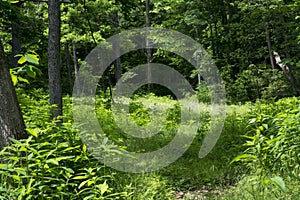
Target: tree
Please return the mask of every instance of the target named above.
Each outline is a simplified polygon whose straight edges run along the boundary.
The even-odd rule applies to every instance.
[[[60,50],[60,4],[59,0],[48,0],[48,19],[49,23],[48,50],[48,74],[49,78],[50,100],[50,105],[56,105],[57,107],[51,109],[51,117],[54,118],[62,115],[62,88],[61,83]]]
[[[27,137],[27,133],[25,129],[25,126],[20,107],[18,102],[17,97],[11,78],[7,65],[6,58],[4,53],[4,49],[1,39],[0,41],[0,149],[7,145],[11,144],[10,138],[19,139],[23,139]]]

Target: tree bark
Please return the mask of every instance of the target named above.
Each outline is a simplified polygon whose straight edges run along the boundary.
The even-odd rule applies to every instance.
[[[48,38],[48,72],[49,78],[50,100],[50,105],[56,105],[56,108],[51,108],[51,118],[55,118],[62,115],[62,94],[61,77],[60,54],[60,0],[48,0],[48,5],[49,35]]]
[[[10,61],[10,65],[14,67],[16,67],[18,63],[18,57],[14,57],[19,54],[20,54],[21,50],[21,46],[20,33],[20,25],[17,23],[13,22],[12,27],[12,49]]]
[[[113,41],[113,50],[117,58],[114,62],[114,71],[116,82],[121,78],[122,70],[120,54],[120,46],[119,37],[115,37],[117,38]],[[113,20],[112,18],[113,24],[117,29],[119,26],[119,18],[118,11],[114,11],[113,16]]]
[[[150,0],[146,0],[146,32],[146,45],[147,61],[147,70],[148,92],[152,91],[151,90],[152,75],[151,70],[151,64],[150,66],[151,58],[151,49],[149,47],[149,41],[148,34],[149,36],[150,19]]]
[[[66,66],[67,67],[68,75],[69,83],[70,91],[72,94],[73,84],[73,80],[71,66],[71,61],[69,47],[69,43],[67,42],[66,41],[65,46]]]
[[[120,78],[122,74],[122,70],[120,50],[120,41],[119,37],[116,37],[116,38],[113,42],[112,46],[117,59],[114,62],[114,69],[116,84]],[[113,26],[118,30],[119,26],[120,26],[119,21],[119,15],[117,10],[113,12],[112,19]]]
[[[274,76],[275,74],[275,66],[273,57],[272,52],[272,47],[269,31],[267,25],[265,26],[266,40],[267,44],[269,53],[269,57],[273,73]],[[264,20],[265,22],[265,19]]]
[[[216,56],[215,47],[213,32],[212,23],[211,13],[210,2],[211,1],[207,0],[206,4],[208,13],[209,26],[210,32],[211,45],[213,56]]]
[[[76,51],[76,46],[74,41],[72,41],[72,45],[73,59],[74,63],[75,77],[75,82],[77,95],[81,94],[80,93],[80,86],[79,88],[80,81],[78,75],[79,71],[79,67],[78,62]]]
[[[13,4],[13,11],[12,9],[14,19],[13,20],[11,25],[12,31],[12,50],[9,63],[11,66],[16,67],[18,63],[18,57],[14,57],[19,54],[20,54],[21,50],[21,28],[19,14],[20,16],[20,7],[22,3],[23,2],[19,2],[15,4]]]
[[[27,133],[25,129],[25,126],[20,107],[17,98],[16,92],[12,82],[4,53],[3,43],[0,39],[0,149],[7,145],[11,144],[10,138],[19,139],[23,139],[27,138]]]

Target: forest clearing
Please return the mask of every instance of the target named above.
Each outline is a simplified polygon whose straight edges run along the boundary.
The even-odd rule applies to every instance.
[[[300,26],[300,0],[243,0],[239,1],[219,0],[134,0],[130,1],[92,0],[56,0],[40,1],[0,0],[0,200],[59,199],[114,199],[137,200],[244,199],[248,200],[275,199],[300,199]]]

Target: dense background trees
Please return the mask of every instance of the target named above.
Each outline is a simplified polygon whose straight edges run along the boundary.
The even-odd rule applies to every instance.
[[[197,40],[210,52],[222,74],[226,86],[229,102],[246,101],[262,98],[279,97],[299,95],[299,19],[299,1],[282,1],[274,0],[254,1],[223,1],[218,0],[196,1],[167,0],[159,1],[154,0],[149,2],[149,17],[152,26],[158,26],[177,30],[186,34]],[[85,1],[78,0],[74,1],[61,3],[61,41],[60,59],[63,89],[63,93],[71,93],[68,85],[75,73],[75,69],[70,67],[82,62],[87,54],[96,46],[98,42],[122,30],[145,26],[146,2],[142,1],[109,1],[105,0]],[[11,55],[11,64],[15,63],[13,56],[17,53],[24,53],[29,50],[33,50],[41,56],[41,62],[40,69],[44,72],[42,77],[31,87],[47,87],[47,59],[52,60],[48,55],[46,49],[48,33],[47,27],[48,21],[47,6],[46,2],[23,2],[11,4],[1,1],[1,35],[7,55]],[[196,88],[197,77],[190,77],[192,73],[187,63],[172,55],[165,53],[164,57],[154,51],[152,59],[173,66],[185,75]],[[133,67],[137,63],[143,63],[147,61],[147,56],[125,55],[122,60],[123,72]],[[120,70],[111,70],[112,83],[116,82],[114,77],[119,77]],[[280,58],[284,68],[276,60],[275,51]],[[118,69],[121,65],[117,61],[112,67]],[[69,73],[72,68],[72,74]]]

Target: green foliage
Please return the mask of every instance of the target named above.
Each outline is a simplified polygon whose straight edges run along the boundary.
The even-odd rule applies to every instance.
[[[24,82],[28,84],[29,84],[29,82],[27,78],[24,78],[20,75],[25,75],[29,77],[34,79],[38,74],[38,76],[42,75],[42,73],[40,69],[36,67],[39,63],[40,58],[39,57],[35,52],[31,52],[23,55],[16,55],[16,57],[20,57],[19,61],[18,59],[18,64],[22,66],[11,69],[10,70],[11,77],[13,82],[14,86],[17,85],[18,82]]]
[[[25,94],[23,89],[18,88],[17,90],[29,134],[29,138],[17,141],[12,139],[13,145],[5,147],[0,153],[1,160],[0,169],[0,193],[1,199],[110,199],[171,199],[171,191],[166,186],[165,181],[160,178],[158,174],[143,174],[139,175],[129,174],[125,174],[106,167],[98,160],[92,156],[88,149],[81,141],[77,131],[72,124],[71,117],[71,99],[68,97],[64,98],[64,123],[58,123],[55,121],[50,122],[48,100],[48,96],[41,90],[33,90],[30,95]],[[111,115],[105,115],[107,123]],[[102,109],[102,115],[109,112]]]
[[[300,101],[295,98],[286,99],[282,99],[277,102],[265,104],[258,103],[252,106],[250,116],[254,117],[249,122],[249,134],[245,135],[247,139],[245,145],[247,148],[245,152],[242,156],[236,158],[234,161],[243,160],[254,171],[262,171],[266,173],[292,174],[297,175],[300,173],[299,157],[300,149],[300,141],[297,134],[300,129],[299,125]]]
[[[0,153],[2,161],[0,165],[0,195],[5,199],[13,198],[32,199],[135,199],[172,199],[174,191],[199,190],[204,185],[212,190],[224,190],[218,195],[209,192],[206,196],[219,199],[294,199],[299,197],[299,146],[299,107],[300,101],[296,98],[287,98],[274,102],[268,101],[236,106],[227,106],[227,115],[222,133],[215,147],[205,158],[199,160],[198,155],[202,140],[210,126],[210,118],[209,111],[211,105],[201,104],[200,122],[197,136],[190,147],[181,158],[169,166],[153,173],[143,174],[128,174],[116,171],[105,166],[98,160],[94,158],[85,145],[81,141],[77,131],[72,124],[71,97],[64,97],[64,123],[50,122],[48,95],[42,90],[33,90],[27,94],[22,88],[17,88],[20,103],[23,110],[29,136],[26,140],[13,141],[13,145],[6,147]],[[165,97],[157,97],[153,95],[137,96],[133,99],[122,99],[123,104],[129,105],[130,113],[118,113],[118,120],[126,121],[125,117],[136,122],[142,127],[153,123],[150,110],[157,109],[161,114],[155,115],[158,121],[163,121],[163,128],[153,137],[144,139],[129,137],[117,126],[115,117],[106,99],[98,98],[96,110],[100,125],[108,138],[125,150],[140,152],[152,151],[166,145],[175,136],[180,116],[180,106],[175,101]],[[191,112],[182,114],[195,114]]]
[[[197,96],[199,101],[205,103],[209,103],[211,101],[211,97],[210,92],[206,84],[202,82],[201,83],[197,88]]]
[[[268,177],[246,176],[234,187],[225,192],[226,193],[216,199],[240,200],[239,199],[259,200],[278,199],[283,199],[281,200],[288,199],[292,200],[295,199],[299,199],[300,192],[299,187],[300,182],[286,177],[285,182],[280,176]]]
[[[148,124],[150,122],[149,109],[143,106],[143,104],[139,101],[131,101],[129,104],[129,112],[131,117],[137,125],[142,126]]]
[[[244,137],[248,140],[243,144],[246,148],[244,153],[234,158],[231,163],[237,162],[241,162],[250,169],[250,171],[254,177],[254,180],[262,192],[270,186],[265,186],[266,183],[271,183],[278,187],[281,197],[286,192],[285,179],[289,180],[289,184],[296,183],[300,173],[299,157],[300,153],[300,142],[298,133],[300,129],[299,125],[300,101],[296,98],[287,98],[274,102],[268,102],[268,104],[258,102],[250,107],[251,111],[249,115],[251,118],[247,129],[249,132]]]
[[[117,193],[111,187],[113,178],[115,174],[112,172],[107,174],[105,167],[97,160],[92,157],[88,154],[86,146],[82,144],[75,130],[69,121],[58,126],[55,121],[47,125],[46,129],[35,128],[26,129],[30,135],[29,139],[17,141],[13,140],[14,144],[3,149],[0,154],[5,163],[1,164],[1,196],[7,198],[30,199],[96,199],[116,199],[114,198],[128,195],[125,193]]]

